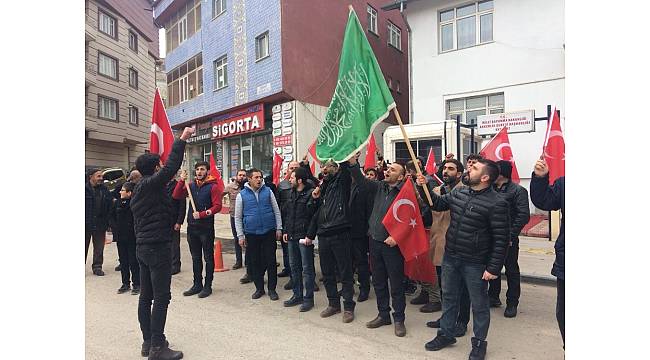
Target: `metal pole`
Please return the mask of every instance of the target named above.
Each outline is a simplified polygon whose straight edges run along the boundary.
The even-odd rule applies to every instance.
[[[548,233],[549,241],[552,241],[552,223],[551,225],[552,220],[551,211],[549,211],[548,214]],[[547,105],[547,129],[551,124],[552,119],[551,116],[551,111],[552,113],[551,105]]]
[[[471,134],[470,139],[470,149],[471,149],[470,153],[475,153],[474,142],[474,127],[471,127],[470,130]]]
[[[456,132],[457,152],[457,159],[462,162],[461,147],[461,138],[460,123],[461,115],[457,115],[456,118]]]
[[[444,153],[441,155],[446,156],[448,151],[447,142],[447,122],[445,119],[444,124],[444,131],[443,135],[444,143]]]

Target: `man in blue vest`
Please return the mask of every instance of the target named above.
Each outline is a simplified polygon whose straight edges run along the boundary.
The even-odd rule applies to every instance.
[[[262,172],[258,169],[253,168],[247,171],[248,182],[237,196],[235,206],[235,225],[240,245],[246,248],[249,259],[249,270],[257,291],[252,294],[252,299],[257,299],[264,295],[264,272],[266,271],[268,278],[268,294],[271,300],[279,300],[276,290],[277,281],[276,264],[276,253],[277,243],[282,237],[282,223],[280,211],[275,197],[270,189],[263,182]]]
[[[193,264],[193,286],[182,294],[186,296],[191,296],[197,294],[199,298],[204,298],[212,294],[212,285],[214,270],[214,239],[215,235],[214,224],[214,215],[222,209],[222,195],[214,177],[208,175],[209,163],[205,161],[200,161],[195,164],[195,181],[191,182],[189,186],[196,208],[188,207],[187,218],[187,237]],[[185,183],[187,179],[187,174],[184,170],[181,175],[181,179],[177,184],[172,197],[177,200],[184,199],[188,195]],[[205,283],[202,283],[202,274],[203,268],[202,255],[205,261]]]

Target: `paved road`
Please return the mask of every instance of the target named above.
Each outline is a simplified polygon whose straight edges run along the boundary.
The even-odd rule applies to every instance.
[[[376,317],[376,302],[373,292],[369,301],[357,305],[355,322],[343,324],[339,315],[321,320],[319,313],[326,305],[324,289],[316,293],[316,308],[306,313],[299,313],[297,308],[283,308],[282,301],[290,298],[291,292],[280,289],[286,278],[279,279],[280,301],[273,302],[266,296],[258,300],[251,300],[252,284],[242,285],[237,281],[243,274],[242,270],[215,274],[213,295],[205,299],[183,297],[181,293],[191,285],[191,262],[186,243],[182,241],[182,272],[172,278],[172,298],[167,319],[166,332],[172,347],[183,351],[186,359],[333,359],[466,359],[470,349],[470,335],[460,338],[456,345],[438,352],[427,352],[423,344],[433,338],[434,331],[425,327],[425,323],[441,313],[425,314],[418,312],[416,306],[407,305],[407,335],[403,338],[394,337],[392,325],[372,330],[365,328],[364,323]],[[104,269],[107,275],[103,277],[93,276],[88,264],[85,271],[86,293],[86,324],[86,360],[141,359],[139,352],[142,339],[137,320],[137,296],[115,293],[120,284],[120,274],[112,270],[118,258],[115,243],[106,246]],[[503,309],[493,309],[488,344],[488,359],[503,359],[550,360],[563,358],[562,345],[554,314],[555,288],[538,285],[522,284],[523,295],[517,319],[505,319],[502,315]],[[234,255],[224,254],[224,260],[227,266],[234,262]],[[317,277],[321,273],[317,266]]]

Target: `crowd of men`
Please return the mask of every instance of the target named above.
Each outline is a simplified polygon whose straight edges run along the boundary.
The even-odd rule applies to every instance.
[[[410,303],[422,306],[419,311],[431,313],[442,310],[442,317],[425,325],[439,329],[436,337],[424,345],[427,350],[437,351],[456,342],[456,337],[465,336],[471,307],[473,319],[470,359],[485,359],[491,307],[500,307],[501,270],[504,266],[507,283],[505,318],[515,318],[521,293],[518,260],[519,234],[529,219],[528,190],[511,181],[512,165],[507,161],[492,162],[472,153],[464,165],[450,153],[442,163],[438,174],[420,173],[422,159],[404,164],[380,160],[377,166],[363,171],[357,161],[358,155],[343,163],[327,161],[321,165],[321,177],[313,177],[306,159],[289,163],[286,178],[275,188],[259,169],[241,169],[223,190],[209,174],[210,164],[202,161],[195,164],[193,182],[183,170],[179,182],[173,179],[180,167],[186,140],[194,131],[187,127],[172,147],[172,151],[164,165],[158,155],[147,153],[138,158],[128,180],[113,197],[102,183],[101,171],[94,169],[89,172],[86,187],[86,258],[91,240],[93,244],[93,274],[102,276],[103,249],[106,230],[110,227],[117,242],[122,279],[118,293],[139,294],[138,317],[143,336],[142,355],[154,359],[181,359],[182,352],[170,349],[163,332],[170,293],[171,275],[180,272],[180,227],[187,219],[187,239],[192,259],[193,283],[182,295],[203,298],[211,296],[214,267],[214,216],[221,210],[223,197],[229,198],[231,227],[235,243],[236,261],[232,269],[246,268],[241,284],[254,282],[253,300],[266,295],[273,301],[280,299],[276,290],[278,277],[290,277],[284,289],[293,291],[291,297],[282,303],[286,307],[299,306],[299,311],[306,312],[314,308],[314,292],[318,290],[314,258],[316,241],[327,305],[319,315],[325,318],[341,313],[342,323],[354,322],[356,273],[359,289],[357,303],[368,300],[372,283],[377,303],[377,317],[364,325],[371,329],[393,324],[395,336],[405,337],[405,295],[414,282],[404,275],[404,258],[396,242],[381,221],[408,180],[416,187],[420,212],[419,219],[430,231],[430,257],[437,275],[436,283],[419,282],[421,291]],[[548,184],[548,169],[543,160],[539,160],[532,175],[530,194],[534,205],[543,210],[561,210],[564,216],[564,176],[552,184]],[[558,278],[557,319],[564,342],[564,220],[562,216],[562,228],[556,244],[556,258],[552,273]],[[277,273],[276,251],[278,241],[282,246],[282,271]],[[186,196],[191,196],[194,205],[186,208]],[[428,202],[426,192],[430,193],[432,203]]]

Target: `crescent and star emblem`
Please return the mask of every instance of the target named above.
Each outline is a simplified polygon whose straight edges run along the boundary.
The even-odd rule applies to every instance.
[[[412,208],[414,213],[415,213],[416,208],[412,201],[411,201],[407,199],[401,199],[397,201],[396,201],[392,209],[393,216],[398,222],[403,223],[405,223],[398,217],[397,212],[400,206],[404,205],[408,205]],[[417,225],[416,219],[412,218],[411,217],[409,224],[414,229]]]
[[[561,131],[555,130],[551,130],[548,137],[547,141],[547,145],[551,138],[555,137],[559,137],[563,139],[563,135]],[[544,156],[550,159],[556,159],[559,157],[550,155],[546,150],[547,146],[544,149]],[[562,160],[565,160],[565,154],[562,155]]]
[[[496,158],[500,160],[504,160],[511,161],[512,159],[513,158],[507,159],[503,159],[500,155],[502,150],[506,148],[511,148],[510,144],[508,143],[503,143],[499,145],[498,145],[496,149],[495,150],[495,154]]]
[[[159,153],[162,154],[165,152],[163,130],[155,123],[151,125],[151,131],[149,132],[156,134],[158,142],[159,149]]]

